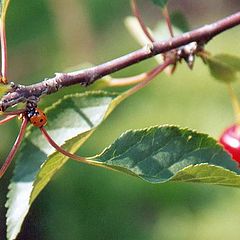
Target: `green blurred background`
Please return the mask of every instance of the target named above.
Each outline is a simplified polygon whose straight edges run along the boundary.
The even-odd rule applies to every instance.
[[[22,240],[42,239],[46,240],[85,239],[157,240],[224,239],[240,239],[239,225],[240,221],[240,189],[194,184],[172,184],[152,185],[126,175],[81,165],[70,160],[40,195],[31,209],[18,238]],[[17,83],[28,84],[37,82],[69,67],[88,62],[98,64],[137,49],[138,45],[130,36],[124,26],[123,19],[130,14],[129,0],[37,0],[12,0],[7,17],[7,34],[9,50],[9,78]],[[207,133],[217,138],[223,129],[234,121],[232,110],[226,87],[211,78],[206,67],[198,59],[194,68],[191,72],[184,64],[180,65],[173,77],[160,76],[146,88],[124,102],[96,132],[92,138],[83,146],[79,153],[83,155],[92,155],[100,151],[126,130],[162,124],[175,124]],[[209,23],[239,10],[239,0],[201,0],[197,1],[187,0],[171,0],[170,10],[180,10],[184,12],[193,28]],[[240,29],[238,27],[219,36],[209,43],[206,49],[214,53],[222,53],[239,54],[240,44]],[[8,184],[13,171],[13,165],[1,182],[0,189],[0,240],[5,239],[5,205]],[[17,127],[16,122],[0,128],[1,141],[1,165],[16,135]],[[160,11],[153,6],[149,0],[138,0],[148,25],[153,26],[161,20]],[[153,60],[149,60],[113,75],[120,77],[132,75],[148,70],[157,64]],[[47,97],[40,103],[45,107],[65,93],[81,91],[75,86],[52,96]],[[239,82],[234,86],[239,90]]]

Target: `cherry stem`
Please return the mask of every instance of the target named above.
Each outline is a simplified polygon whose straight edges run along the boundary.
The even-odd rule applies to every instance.
[[[20,130],[15,142],[12,148],[3,165],[0,170],[0,178],[2,177],[8,168],[12,161],[16,153],[19,148],[25,133],[26,128],[28,123],[28,119],[25,117],[23,117],[23,118]]]
[[[65,150],[56,143],[50,136],[44,127],[40,127],[42,128],[39,128],[41,132],[45,138],[49,143],[52,147],[54,147],[57,151],[70,158],[77,161],[84,163],[90,164],[85,158],[78,156],[69,152]]]
[[[231,84],[229,83],[228,82],[228,87],[229,93],[231,100],[233,108],[235,114],[236,120],[237,123],[240,124],[240,105],[238,97],[237,97]]]
[[[137,19],[145,35],[151,42],[155,42],[155,40],[149,31],[143,20],[138,7],[137,4],[136,0],[132,0],[131,3],[132,12],[133,14]]]
[[[0,125],[2,125],[6,123],[16,117],[18,115],[10,115],[8,116],[7,116],[3,119],[0,120]]]
[[[1,19],[0,24],[0,31],[1,47],[1,58],[2,64],[1,68],[2,80],[3,83],[7,83],[7,47],[6,38],[5,21],[5,16]]]
[[[165,6],[162,11],[164,17],[168,27],[169,32],[171,37],[174,37],[173,29],[171,21],[168,10],[167,6]]]

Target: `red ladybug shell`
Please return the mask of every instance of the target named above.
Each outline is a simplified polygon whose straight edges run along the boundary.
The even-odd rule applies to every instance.
[[[38,108],[34,108],[36,109],[31,110],[28,114],[29,119],[31,123],[35,126],[40,128],[46,125],[47,123],[47,118],[44,112]]]

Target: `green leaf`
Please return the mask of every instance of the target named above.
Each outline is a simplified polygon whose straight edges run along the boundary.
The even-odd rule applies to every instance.
[[[7,216],[7,224],[8,228],[7,233],[9,240],[15,239],[20,229],[24,219],[32,203],[41,191],[46,185],[57,171],[65,164],[68,158],[55,151],[41,135],[39,129],[31,126],[28,131],[21,150],[17,158],[17,162],[10,188],[7,205],[8,209]],[[114,93],[109,93],[98,91],[80,94],[68,95],[45,111],[48,117],[48,124],[46,128],[51,136],[58,144],[63,146],[67,151],[76,152],[79,147],[84,143],[97,127],[125,97]]]
[[[230,57],[227,62],[226,59],[228,58],[224,58],[223,55],[218,55],[214,56],[207,56],[205,59],[208,65],[211,75],[216,79],[227,83],[230,82],[237,80],[237,72],[239,71],[237,67],[238,63],[232,60],[234,59]]]
[[[181,33],[186,32],[190,30],[189,24],[185,16],[186,15],[182,15],[184,14],[178,11],[174,11],[176,12],[171,13],[171,21],[172,25],[176,27],[178,29],[182,31],[183,32]]]
[[[0,84],[0,97],[1,97],[8,92],[11,88],[11,86],[7,84],[8,85],[4,84]]]
[[[178,182],[190,182],[203,183],[207,183],[225,186],[238,187],[240,187],[240,176],[234,172],[218,166],[206,164],[200,164],[198,165],[191,165],[178,172],[175,176],[171,178],[171,181]]]
[[[217,54],[219,55],[215,55],[214,58],[219,61],[227,65],[233,69],[238,72],[240,71],[240,59],[239,57],[227,54]]]
[[[169,0],[152,0],[153,3],[161,7],[162,8],[163,8],[167,5],[168,1]]]
[[[135,131],[129,131],[121,136],[109,147],[104,150],[101,154],[89,159],[89,160],[100,163],[109,168],[122,172],[136,176],[152,183],[161,183],[169,181],[182,181],[208,183],[230,186],[235,186],[240,187],[240,172],[235,163],[216,141],[205,134],[198,133],[187,129],[180,129],[174,126],[163,126],[161,127],[155,127],[147,129]]]

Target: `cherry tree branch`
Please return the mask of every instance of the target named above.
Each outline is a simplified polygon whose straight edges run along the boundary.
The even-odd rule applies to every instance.
[[[180,36],[172,38],[166,41],[154,42],[140,49],[123,56],[91,68],[86,69],[70,73],[56,73],[55,77],[47,79],[39,83],[27,86],[14,86],[12,90],[1,99],[0,104],[0,110],[4,111],[8,108],[13,106],[21,102],[25,102],[34,97],[36,98],[40,98],[44,95],[53,93],[64,87],[70,86],[76,84],[86,86],[93,83],[102,77],[120,70],[154,56],[163,53],[165,53],[171,50],[176,49],[192,42],[197,42],[200,46],[205,44],[214,37],[219,34],[240,24],[240,12],[236,13],[209,25],[206,25],[195,30],[185,33]]]

